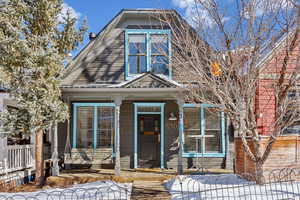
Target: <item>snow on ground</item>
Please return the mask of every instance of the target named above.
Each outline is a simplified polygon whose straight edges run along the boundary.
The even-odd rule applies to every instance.
[[[108,180],[110,181],[99,181],[90,183],[74,185],[72,187],[61,189],[58,188],[54,189],[49,189],[36,192],[20,193],[0,193],[0,200],[5,200],[9,197],[14,200],[23,200],[30,197],[35,197],[35,199],[49,199],[53,200],[66,199],[77,199],[75,200],[84,199],[130,199],[132,188],[132,183],[118,183]]]
[[[238,200],[249,200],[288,199],[300,199],[300,182],[286,182],[258,185],[253,182],[248,181],[237,176],[233,174],[228,174],[226,175],[199,175],[179,176],[165,183],[165,186],[172,196],[173,200],[180,200],[184,199],[193,200],[211,200],[215,199]]]

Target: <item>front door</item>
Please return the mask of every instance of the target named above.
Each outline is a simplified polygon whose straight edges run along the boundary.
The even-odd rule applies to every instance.
[[[137,122],[138,128],[139,150],[139,167],[144,168],[155,168],[160,167],[160,142],[161,136],[160,138],[161,130],[161,118],[160,114],[138,114],[138,124]]]

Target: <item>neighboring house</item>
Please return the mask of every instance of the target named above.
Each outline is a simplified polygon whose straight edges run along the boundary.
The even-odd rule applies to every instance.
[[[177,169],[178,164],[180,129],[185,133],[182,139],[184,144],[183,159],[184,168],[200,167],[199,157],[205,156],[204,167],[209,168],[218,168],[231,167],[232,165],[226,166],[228,136],[227,136],[224,112],[207,112],[214,107],[206,104],[192,104],[184,101],[182,82],[179,81],[179,74],[172,69],[172,53],[174,49],[171,43],[171,32],[166,26],[162,28],[161,23],[153,16],[162,11],[154,10],[136,9],[138,10],[123,10],[114,17],[111,22],[104,27],[74,59],[66,69],[61,87],[64,101],[70,106],[71,114],[71,120],[58,126],[58,150],[60,155],[65,154],[65,165],[72,167],[86,166],[112,167],[114,162],[115,148],[115,136],[119,131],[120,137],[121,168],[154,168]],[[200,135],[208,135],[202,145],[198,139]],[[170,14],[179,15],[173,10],[168,10]],[[158,47],[165,52],[157,51]]]
[[[26,138],[23,134],[13,136],[9,135],[7,137],[6,133],[1,132],[0,135],[0,187],[1,189],[13,187],[7,182],[14,180],[18,180],[17,184],[23,183],[23,181],[27,181],[31,179],[31,175],[34,170],[34,154],[33,143],[29,144],[30,142],[28,137]],[[16,102],[11,98],[10,98],[9,94],[6,88],[0,87],[0,113],[5,109],[9,108],[17,108]]]
[[[286,35],[276,42],[274,48],[266,53],[261,60],[258,66],[263,68],[260,74],[260,78],[257,89],[255,103],[255,108],[257,120],[258,130],[262,138],[262,144],[267,144],[270,137],[262,137],[272,134],[274,129],[274,124],[276,120],[276,112],[277,110],[276,105],[279,100],[276,96],[274,84],[277,83],[281,73],[286,52],[289,46],[287,46],[291,40],[290,37],[294,32],[289,33],[291,34]],[[275,169],[299,168],[300,164],[300,120],[296,120],[295,123],[281,131],[281,137],[278,137],[275,143],[273,143],[272,149],[262,167],[264,172],[265,178],[270,177],[269,172]],[[247,157],[243,147],[242,142],[240,138],[235,138],[235,173],[240,174],[255,174],[255,163]],[[295,49],[289,51],[290,55],[287,64],[287,78],[297,68],[299,69],[300,59],[299,39],[298,41]],[[293,102],[286,107],[293,110],[291,111],[299,111],[300,101],[300,85],[299,74],[298,76],[298,82],[296,82],[296,86],[287,91],[288,98],[292,98]],[[254,148],[249,140],[250,148]],[[284,116],[283,121],[287,116]]]
[[[268,51],[259,64],[259,67],[264,67],[264,70],[262,70],[256,96],[256,106],[257,120],[260,134],[264,135],[268,135],[272,133],[272,128],[275,121],[276,111],[276,98],[273,84],[277,81],[281,72],[284,60],[288,46],[287,46],[291,39],[289,39],[291,34],[287,34],[289,35],[284,35],[281,39],[277,41],[272,50]],[[298,44],[291,54],[287,66],[287,78],[289,73],[293,72],[297,66],[299,69],[300,59],[300,52],[299,37]],[[300,121],[297,121],[291,126],[283,130],[283,134],[300,134]],[[300,99],[300,87],[299,76],[298,78],[298,84],[295,88],[291,88],[291,89],[288,93],[289,98]]]

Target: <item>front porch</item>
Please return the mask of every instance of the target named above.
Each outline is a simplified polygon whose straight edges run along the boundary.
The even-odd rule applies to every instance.
[[[225,133],[227,128],[225,121],[224,113],[215,110],[215,108],[205,104],[190,104],[185,100],[184,87],[180,84],[166,77],[150,73],[144,73],[126,81],[119,83],[105,85],[97,84],[78,86],[70,86],[62,87],[64,101],[70,106],[71,114],[71,119],[68,123],[62,124],[58,127],[58,134],[61,138],[58,145],[59,153],[65,155],[65,163],[67,167],[77,167],[81,166],[88,167],[114,167],[115,157],[120,157],[121,169],[153,168],[170,169],[183,169],[199,167],[199,157],[204,157],[205,161],[203,164],[205,168],[225,168],[226,146],[228,139]]]
[[[201,131],[205,125],[200,113],[206,108],[205,105],[192,106],[178,103],[180,100],[172,99],[148,99],[144,100],[138,99],[134,100],[123,97],[120,105],[112,101],[82,101],[77,100],[70,103],[72,106],[72,119],[70,125],[70,151],[65,153],[65,163],[68,168],[76,168],[81,167],[92,168],[113,168],[115,160],[117,144],[117,133],[119,132],[119,141],[121,168],[126,169],[149,168],[174,169],[178,169],[178,159],[183,159],[183,169],[200,167],[199,157],[204,157],[203,164],[205,168],[225,168],[226,148],[225,123],[221,112],[218,116],[216,124],[211,125],[216,129],[206,130],[211,134],[216,134],[214,138],[210,138],[204,141],[203,150],[200,143],[193,139],[193,135],[201,134]],[[184,151],[180,155],[179,148],[179,141],[182,141]],[[201,127],[191,127],[195,125],[201,125]],[[183,130],[181,138],[180,135],[180,130]],[[204,150],[203,154],[200,152]]]
[[[72,102],[73,111],[71,127],[74,127],[71,132],[72,143],[71,156],[65,160],[65,164],[69,164],[76,168],[80,165],[87,167],[97,167],[106,168],[113,167],[116,154],[116,131],[116,127],[120,127],[120,148],[121,168],[125,169],[136,168],[166,168],[168,166],[175,169],[178,162],[171,159],[178,156],[178,139],[179,135],[178,124],[178,120],[169,120],[170,116],[178,116],[178,106],[175,100],[166,100],[146,102],[144,101],[123,100],[120,106],[119,117],[119,121],[116,117],[117,106],[112,102],[91,103],[83,102]]]

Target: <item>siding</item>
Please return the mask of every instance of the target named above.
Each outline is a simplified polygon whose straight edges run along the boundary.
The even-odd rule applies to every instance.
[[[104,83],[119,82],[124,81],[124,33],[123,29],[112,29],[108,34],[104,36],[102,42],[96,43],[88,54],[83,62],[81,62],[79,67],[83,69],[81,73],[74,81],[73,84],[88,84],[97,82],[98,83]]]
[[[120,138],[121,168],[133,168],[133,164],[134,160],[133,156],[134,140],[134,110],[132,102],[128,101],[124,101],[121,106],[120,113]]]

